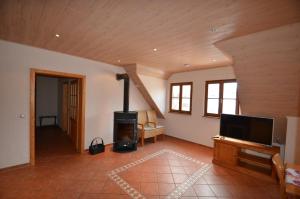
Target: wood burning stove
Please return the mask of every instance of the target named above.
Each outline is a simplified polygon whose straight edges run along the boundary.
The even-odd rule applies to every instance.
[[[136,150],[137,148],[138,137],[137,134],[137,112],[129,111],[129,78],[127,74],[117,74],[117,80],[120,80],[124,79],[124,92],[123,107],[123,111],[120,111],[114,112],[114,125],[113,150],[116,151],[129,151]]]
[[[137,112],[123,112],[119,111],[121,112],[114,112],[114,139],[113,150],[116,151],[127,151],[136,150],[137,148]]]

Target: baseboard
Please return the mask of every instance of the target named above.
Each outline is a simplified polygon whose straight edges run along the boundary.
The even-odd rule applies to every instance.
[[[208,146],[194,142],[192,142],[192,141],[181,138],[180,138],[173,136],[165,134],[164,135],[164,136],[169,137],[173,139],[175,139],[186,142],[199,145],[206,148],[211,149],[213,149],[213,147]]]
[[[109,143],[111,144],[107,144],[103,145],[105,146],[105,150],[106,150],[112,147],[113,143]],[[85,149],[86,152],[89,152],[89,149]]]
[[[31,166],[30,163],[24,163],[26,164],[21,164],[7,167],[3,168],[0,169],[0,173],[1,173],[13,170],[27,167]]]

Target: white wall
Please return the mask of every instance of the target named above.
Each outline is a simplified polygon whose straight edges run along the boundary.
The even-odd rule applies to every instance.
[[[92,138],[96,136],[102,136],[106,144],[112,142],[113,134],[113,111],[122,110],[123,104],[123,81],[117,81],[114,74],[125,72],[122,68],[99,62],[59,53],[0,40],[0,88],[1,98],[0,109],[0,124],[1,128],[0,133],[0,168],[21,164],[29,162],[29,106],[30,68],[37,68],[86,75],[86,109],[85,116],[86,120],[85,125],[85,148],[87,148]],[[131,82],[130,93],[130,110],[146,109],[150,109],[132,82]],[[24,114],[25,118],[18,117],[19,114]]]
[[[39,126],[39,116],[48,116],[52,115],[54,116],[58,116],[58,78],[48,77],[42,76],[38,76],[36,80],[36,125]],[[42,125],[51,125],[54,123],[52,118],[48,118],[50,119],[44,119]]]
[[[166,104],[167,86],[167,80],[160,78],[149,76],[139,74],[139,76],[144,85],[162,113],[165,114],[166,108]]]
[[[286,137],[285,154],[284,161],[287,163],[297,163],[299,164],[300,155],[299,150],[300,152],[300,146],[298,145],[299,141],[299,131],[300,117],[287,116],[287,126]]]
[[[212,69],[202,70],[188,72],[178,73],[171,76],[168,81],[168,98],[169,100],[170,88],[170,83],[183,82],[193,81],[192,115],[181,114],[177,113],[166,113],[166,134],[193,142],[212,147],[213,143],[211,139],[213,136],[219,134],[219,119],[213,118],[203,117],[204,113],[205,93],[205,81],[210,80],[230,79],[235,78],[232,66]],[[169,107],[169,101],[166,106]]]

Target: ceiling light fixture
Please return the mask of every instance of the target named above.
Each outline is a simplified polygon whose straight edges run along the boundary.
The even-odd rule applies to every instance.
[[[120,61],[122,60],[118,60],[118,63],[122,62]]]
[[[54,35],[58,38],[61,36],[58,34]]]
[[[153,51],[156,52],[157,50],[157,48],[154,48]]]

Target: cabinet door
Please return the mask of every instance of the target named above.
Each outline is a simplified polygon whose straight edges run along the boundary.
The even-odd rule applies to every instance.
[[[215,160],[216,160],[220,163],[221,163],[233,166],[237,165],[237,160],[238,148],[232,145],[221,143],[216,142],[215,145],[214,152],[214,156]]]

